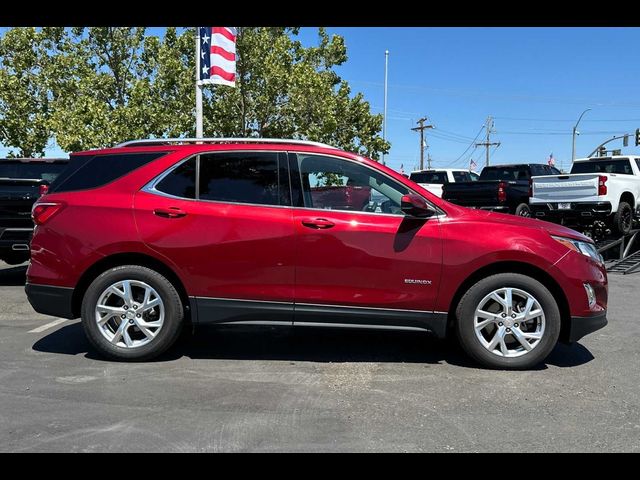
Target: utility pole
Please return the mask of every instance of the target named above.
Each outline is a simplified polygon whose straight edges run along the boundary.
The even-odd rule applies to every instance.
[[[474,145],[479,146],[485,146],[486,150],[486,165],[484,166],[489,166],[489,150],[490,146],[500,146],[501,142],[490,142],[490,134],[493,133],[493,128],[494,124],[492,116],[488,116],[485,127],[486,129],[486,138],[485,142],[477,143]]]
[[[425,121],[427,121],[427,117],[422,117],[417,122],[419,126],[411,129],[413,131],[420,131],[420,170],[424,170],[424,144],[425,146],[424,137],[424,130],[430,128],[434,128],[434,125],[425,125]],[[431,163],[429,158],[429,169]]]

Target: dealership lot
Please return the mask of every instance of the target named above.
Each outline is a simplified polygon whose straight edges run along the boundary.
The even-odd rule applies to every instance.
[[[101,360],[90,348],[77,321],[64,321],[34,313],[24,295],[25,266],[11,267],[0,262],[0,451],[495,451],[516,452],[551,451],[640,451],[640,392],[638,368],[640,364],[640,299],[637,295],[640,275],[610,275],[609,326],[571,346],[559,345],[540,369],[523,372],[488,371],[478,368],[456,348],[423,334],[332,330],[293,330],[231,328],[198,330],[193,338],[188,332],[158,361],[134,365]]]

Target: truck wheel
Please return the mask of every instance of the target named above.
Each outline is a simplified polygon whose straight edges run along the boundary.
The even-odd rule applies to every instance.
[[[522,203],[517,206],[517,207],[514,213],[515,215],[525,217],[531,217],[531,211],[529,205],[526,203]]]
[[[629,203],[621,201],[618,209],[614,216],[613,223],[614,229],[620,234],[624,235],[628,234],[631,230],[633,221],[633,211]]]
[[[6,256],[0,257],[0,260],[3,261],[9,265],[18,265],[28,261],[30,257],[27,251],[27,254],[22,253],[20,254],[7,254]]]
[[[134,265],[114,267],[103,273],[92,282],[84,295],[81,314],[84,331],[91,344],[102,354],[110,359],[129,361],[140,361],[149,360],[159,355],[169,348],[179,336],[184,316],[183,304],[174,286],[163,276],[157,272],[145,267]]]
[[[554,297],[544,285],[532,278],[521,274],[504,273],[490,276],[479,281],[468,290],[461,299],[456,310],[458,339],[466,353],[484,366],[501,369],[523,369],[530,368],[542,362],[556,345],[559,335],[561,323],[560,311]]]

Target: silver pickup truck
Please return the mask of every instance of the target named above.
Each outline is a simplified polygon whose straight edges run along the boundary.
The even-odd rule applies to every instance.
[[[596,222],[602,222],[605,227],[619,234],[626,234],[632,229],[634,219],[640,215],[640,157],[632,156],[614,156],[577,159],[573,164],[570,174],[554,176],[532,177],[530,205],[534,217],[571,226],[591,227]]]

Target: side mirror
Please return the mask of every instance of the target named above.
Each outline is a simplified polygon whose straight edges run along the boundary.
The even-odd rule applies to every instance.
[[[416,194],[408,194],[401,197],[401,210],[408,216],[419,218],[426,218],[436,214],[435,210],[430,206],[424,198]]]

